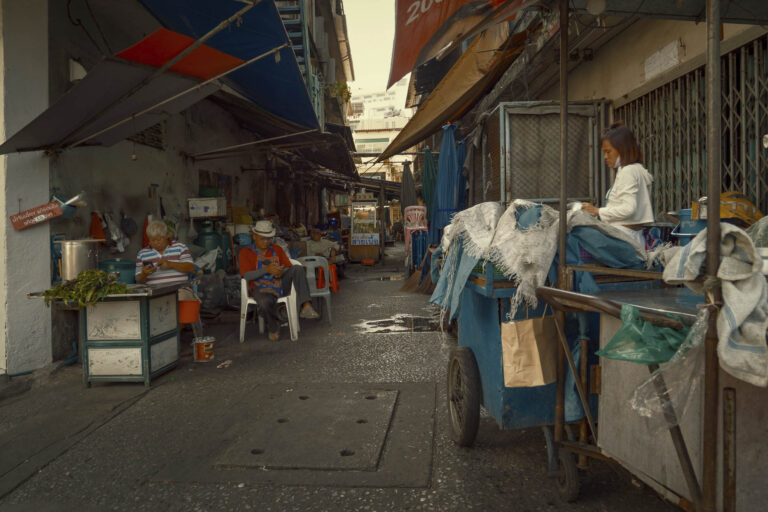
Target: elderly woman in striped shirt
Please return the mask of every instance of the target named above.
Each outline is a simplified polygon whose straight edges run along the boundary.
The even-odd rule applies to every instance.
[[[194,263],[188,247],[179,241],[172,241],[169,237],[167,226],[164,221],[153,221],[148,224],[146,231],[149,241],[149,247],[142,248],[137,255],[136,262],[135,279],[137,283],[146,284],[154,286],[163,285],[184,284],[188,282],[188,274],[194,271]]]

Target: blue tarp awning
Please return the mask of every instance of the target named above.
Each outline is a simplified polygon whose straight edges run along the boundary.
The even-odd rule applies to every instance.
[[[278,10],[272,0],[262,0],[242,15],[239,21],[231,24],[207,40],[205,44],[219,51],[245,61],[287,43],[277,54],[257,61],[224,77],[222,81],[251,102],[280,117],[309,128],[320,128],[317,117],[300,69]],[[245,3],[235,0],[138,0],[165,28],[198,39],[243,8]]]

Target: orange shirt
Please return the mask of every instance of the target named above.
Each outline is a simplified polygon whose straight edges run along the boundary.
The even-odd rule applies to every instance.
[[[241,277],[247,272],[261,268],[266,265],[272,263],[276,256],[278,265],[286,268],[292,266],[290,260],[281,247],[273,244],[261,253],[252,245],[241,250],[239,254],[239,264]],[[251,292],[255,286],[262,292],[271,293],[279,296],[281,287],[280,279],[275,277],[270,274],[265,274],[263,277],[250,283]]]

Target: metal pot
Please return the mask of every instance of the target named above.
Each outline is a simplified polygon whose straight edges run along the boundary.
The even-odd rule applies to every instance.
[[[63,280],[68,281],[76,278],[81,271],[86,270],[97,269],[97,240],[83,239],[85,240],[64,240],[55,242],[61,244],[62,264],[61,272]]]

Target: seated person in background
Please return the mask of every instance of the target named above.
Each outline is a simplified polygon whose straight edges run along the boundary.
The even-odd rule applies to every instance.
[[[340,246],[337,242],[322,238],[322,231],[316,227],[311,230],[311,240],[306,242],[308,256],[321,256],[326,258],[329,264],[336,264],[337,255],[341,250]],[[343,257],[339,254],[340,264]]]
[[[297,295],[301,318],[307,318],[312,319],[319,318],[319,314],[314,310],[311,304],[305,269],[301,266],[293,266],[286,254],[278,245],[272,243],[272,238],[275,234],[275,228],[269,220],[260,220],[251,228],[254,244],[241,250],[239,254],[239,264],[241,276],[252,270],[264,271],[263,275],[251,282],[251,289],[253,297],[258,303],[258,312],[266,321],[270,340],[275,341],[279,339],[280,318],[277,309],[277,297],[290,294],[292,284]]]
[[[184,284],[188,282],[188,274],[194,271],[194,263],[190,252],[187,246],[180,242],[170,240],[167,225],[162,221],[151,221],[145,231],[149,240],[149,246],[142,249],[138,252],[136,259],[135,279],[137,283],[155,286],[161,285]]]

